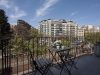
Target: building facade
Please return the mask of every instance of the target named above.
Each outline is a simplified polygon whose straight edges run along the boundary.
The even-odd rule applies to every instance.
[[[100,26],[87,25],[83,26],[83,27],[85,31],[85,33],[93,33],[100,32]]]
[[[72,37],[80,39],[78,40],[83,40],[84,38],[84,29],[79,27],[75,22],[71,21],[67,21],[63,19],[64,20],[55,20],[47,19],[49,20],[44,20],[40,22],[39,28],[39,32],[42,33],[43,33],[44,36],[55,36],[53,37],[61,36],[65,36],[71,38]]]

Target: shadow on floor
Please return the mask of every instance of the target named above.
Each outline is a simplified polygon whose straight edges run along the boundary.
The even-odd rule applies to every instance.
[[[100,57],[96,57],[95,55],[83,55],[85,56],[80,56],[80,57],[75,60],[77,60],[77,64],[78,70],[77,70],[74,68],[72,68],[71,73],[73,75],[100,75]],[[51,67],[47,74],[48,75],[60,75],[60,73],[61,69],[58,69],[57,66],[55,67]],[[68,74],[64,69],[61,75],[68,75]],[[23,75],[33,75],[35,74],[31,72],[29,73]],[[41,75],[41,74],[37,72],[36,75]]]

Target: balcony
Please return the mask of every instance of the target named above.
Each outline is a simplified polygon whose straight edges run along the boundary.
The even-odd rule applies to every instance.
[[[31,50],[33,55],[33,58],[36,59],[37,59],[42,56],[52,60],[53,58],[49,51],[48,50],[49,45],[50,47],[51,42],[54,42],[54,40],[59,39],[62,41],[63,45],[68,46],[72,46],[73,48],[70,52],[70,54],[72,54],[76,56],[75,60],[77,63],[76,65],[78,69],[72,68],[71,73],[71,75],[100,75],[100,65],[99,67],[100,63],[100,57],[98,57],[95,55],[93,50],[92,49],[92,48],[84,50],[84,53],[80,45],[77,44],[73,45],[70,43],[74,41],[73,40],[68,41],[68,38],[66,37],[38,37],[36,38],[32,38],[32,39],[25,42],[23,39],[18,39],[18,38],[14,40],[10,43],[12,47],[10,49],[10,62],[8,61],[10,64],[11,69],[12,67],[12,73],[10,74],[15,75],[34,75],[35,67],[33,71],[32,69],[30,55],[29,50]],[[48,75],[60,75],[60,73],[61,69],[57,67],[59,66],[56,61],[53,60],[54,66],[51,67],[47,74]],[[68,73],[63,70],[61,75],[68,75]],[[60,60],[57,54],[56,57],[56,58],[59,63],[59,61]],[[41,75],[41,74],[37,72],[36,75]],[[4,56],[4,60],[5,58],[7,56]],[[3,59],[2,62],[5,62]],[[17,44],[14,43],[16,42]]]
[[[71,72],[72,74],[73,75],[100,75],[100,70],[99,72],[100,68],[100,65],[99,67],[100,63],[100,57],[96,57],[95,55],[85,55],[81,56],[75,59],[78,59],[77,64],[78,70],[74,69],[73,68]],[[49,69],[52,71],[49,71],[47,75],[60,75],[60,70],[57,70],[54,68]],[[24,74],[26,75],[32,75],[35,73],[30,72],[28,73]],[[69,75],[64,71],[63,70],[62,75]],[[36,75],[40,75],[38,72]]]

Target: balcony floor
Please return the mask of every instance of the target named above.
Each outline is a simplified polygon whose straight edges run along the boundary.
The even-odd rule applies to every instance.
[[[71,71],[71,74],[74,75],[100,75],[100,57],[96,57],[95,55],[83,55],[85,56],[81,56],[77,58],[78,60],[77,59],[77,64],[78,70],[74,69],[74,67]],[[52,70],[48,72],[47,75],[60,75],[60,70],[59,70],[56,68],[53,67],[49,69]],[[64,71],[63,70],[62,75],[68,75],[66,71]],[[32,73],[32,72],[29,73],[24,75],[35,75],[33,74]],[[36,75],[42,75],[38,73],[37,73]]]

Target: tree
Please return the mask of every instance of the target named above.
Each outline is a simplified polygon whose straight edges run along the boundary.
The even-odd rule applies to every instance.
[[[42,35],[43,34],[39,33],[38,29],[37,29],[33,27],[31,29],[31,36],[35,38],[36,37],[42,37]]]
[[[9,36],[11,32],[10,29],[10,24],[6,21],[8,21],[7,18],[8,18],[5,14],[4,10],[0,9],[0,38],[3,36]]]
[[[0,10],[0,46],[3,45],[3,42],[6,41],[6,46],[7,44],[8,46],[8,41],[6,40],[10,40],[11,39],[11,35],[10,24],[9,24],[7,19],[9,18],[5,15],[5,11],[1,9]]]
[[[35,50],[37,45],[39,44],[35,42],[40,41],[36,38],[40,37],[40,34],[38,33],[38,29],[37,29],[33,27],[30,26],[32,25],[30,25],[26,22],[23,20],[18,20],[17,23],[17,25],[16,25],[14,30],[15,34],[14,39],[12,39],[12,54],[26,53],[27,52],[27,48],[28,49],[32,50],[33,47],[32,46],[33,43],[35,43],[34,46],[35,44],[34,48],[35,46]],[[28,46],[28,42],[30,42],[29,45],[29,47],[26,46]]]
[[[100,32],[92,32],[90,33],[85,33],[85,41],[92,42],[90,43],[100,42]]]
[[[28,24],[28,23],[23,20],[18,20],[17,22],[16,31],[17,35],[26,40],[29,39],[30,39],[31,35],[30,31],[31,33],[31,25]]]
[[[10,62],[9,55],[11,54],[7,53],[11,51],[7,51],[10,49],[8,49],[9,43],[10,38],[11,39],[10,35],[11,37],[10,24],[8,23],[8,19],[7,21],[8,17],[5,15],[5,11],[1,9],[0,10],[0,50],[2,50],[2,71],[1,75],[7,75],[5,74],[10,75],[11,71],[11,67],[10,66],[6,66],[10,64],[11,63],[7,63]],[[6,61],[7,60],[9,61]]]

